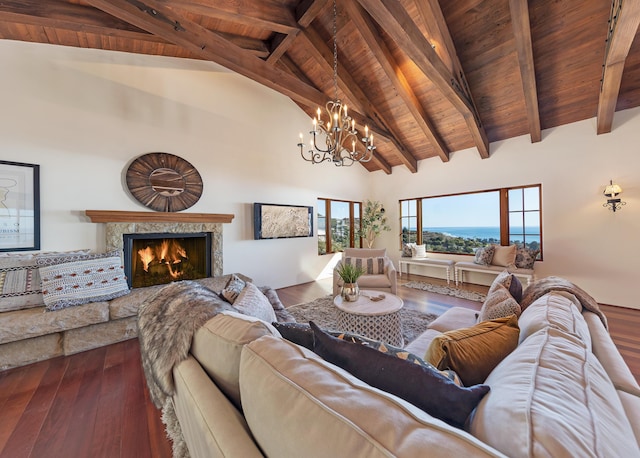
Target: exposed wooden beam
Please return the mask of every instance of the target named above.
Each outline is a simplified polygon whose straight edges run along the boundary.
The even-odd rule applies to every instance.
[[[427,36],[427,40],[434,50],[436,54],[442,61],[451,73],[457,86],[469,101],[477,117],[477,121],[480,122],[479,116],[472,93],[470,92],[464,71],[459,59],[456,48],[447,23],[438,0],[417,0],[415,3],[426,28]]]
[[[307,106],[324,105],[328,99],[322,92],[300,81],[286,72],[271,65],[220,36],[164,7],[160,2],[152,0],[86,0],[92,5],[114,16],[133,24],[170,42],[181,46],[206,59],[210,60],[279,92]]]
[[[77,32],[98,33],[112,36],[116,34],[132,39],[137,39],[157,41],[165,41],[151,35],[141,29],[92,7],[70,3],[62,0],[51,0],[44,2],[37,0],[22,0],[18,2],[0,2],[0,21],[11,23],[26,24],[45,27],[60,28]]]
[[[456,49],[449,31],[449,29],[443,14],[438,0],[416,0],[415,3],[419,13],[426,27],[428,41],[434,47],[437,54],[453,75],[458,75],[462,69],[458,58]]]
[[[640,0],[613,0],[608,36],[606,44],[604,67],[597,112],[597,134],[609,133],[612,129],[612,125],[626,59],[640,24]]]
[[[530,137],[533,143],[541,141],[541,131],[538,102],[531,34],[529,13],[527,0],[509,0],[510,11],[518,58],[520,73],[523,87]]]
[[[318,15],[322,10],[329,2],[331,0],[303,0],[297,7],[295,13],[297,20],[298,24],[303,28],[308,27],[311,23]]]
[[[365,41],[402,99],[418,125],[432,145],[440,158],[445,162],[449,161],[449,151],[440,137],[421,104],[389,49],[383,41],[378,38],[379,34],[371,18],[356,1],[346,1],[345,7],[350,17],[362,35]]]
[[[299,30],[296,30],[296,32],[288,34],[277,34],[271,42],[270,47],[270,53],[266,60],[272,64],[278,61],[286,52],[293,44],[298,34]]]
[[[489,143],[487,137],[467,88],[459,86],[458,80],[449,70],[438,56],[412,19],[397,0],[357,0],[363,7],[398,45],[413,61],[417,66],[433,83],[457,110],[462,116],[477,148],[481,157],[489,158]]]
[[[213,2],[209,0],[158,0],[158,2],[172,10],[183,10],[239,25],[287,34],[295,32],[299,27],[292,11],[282,6],[267,0],[261,0],[259,10],[244,1],[219,1]]]
[[[154,0],[86,0],[92,5],[110,14],[182,47],[279,92],[289,97],[296,102],[308,107],[324,106],[329,99],[326,95],[283,70],[260,59],[220,36],[164,7],[161,3]],[[370,123],[370,129],[388,140],[391,136],[386,130],[375,123]],[[352,109],[349,114],[359,123],[366,123],[365,117]]]

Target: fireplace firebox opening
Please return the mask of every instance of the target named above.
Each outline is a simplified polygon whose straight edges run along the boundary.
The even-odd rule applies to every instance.
[[[125,274],[130,287],[134,288],[150,286],[182,280],[192,280],[211,276],[211,233],[136,233],[134,234],[123,234],[123,241]]]

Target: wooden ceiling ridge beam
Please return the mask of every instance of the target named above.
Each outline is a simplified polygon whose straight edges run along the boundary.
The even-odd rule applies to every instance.
[[[538,101],[531,33],[530,19],[527,0],[509,0],[509,4],[512,24],[518,57],[519,67],[524,93],[527,116],[531,141],[533,143],[541,141],[541,130]]]
[[[625,62],[640,24],[640,0],[613,0],[605,52],[605,56],[597,112],[597,134],[609,133],[612,129],[612,125],[624,69]]]
[[[206,59],[210,60],[291,98],[295,102],[308,107],[324,106],[328,100],[327,96],[314,87],[304,83],[286,71],[266,62],[225,39],[221,36],[173,12],[155,0],[86,0],[91,5],[103,11],[184,48]],[[375,130],[381,137],[388,138],[389,134],[377,125],[370,128]],[[358,123],[365,117],[352,110],[350,114]],[[390,166],[387,173],[391,173]]]
[[[460,85],[460,80],[451,72],[439,57],[436,52],[404,8],[396,0],[357,0],[374,19],[433,83],[457,110],[462,116],[481,157],[489,158],[489,144],[487,136],[464,80]]]
[[[372,131],[383,136],[392,143],[399,152],[401,160],[413,173],[417,172],[417,160],[406,149],[398,139],[398,135],[390,128],[389,123],[367,97],[352,76],[338,65],[338,86],[345,95],[348,101],[356,103],[357,107],[367,119],[358,118],[350,109],[350,114],[359,125],[368,125]],[[333,77],[333,52],[327,45],[316,30],[312,27],[307,27],[301,35],[306,41],[306,48],[309,52],[324,69],[328,73]]]
[[[45,2],[38,0],[22,0],[18,2],[0,2],[0,18],[3,22],[25,24],[45,27],[58,28],[79,32],[103,33],[111,36],[121,33],[133,33],[140,40],[142,35],[152,36],[146,32],[131,25],[92,7],[74,4],[60,0],[52,0]]]
[[[319,14],[322,10],[328,4],[330,0],[302,0],[296,8],[295,15],[298,23],[300,27],[304,28],[308,27]]]
[[[462,69],[452,37],[438,1],[439,0],[416,0],[415,3],[419,13],[425,25],[428,37],[430,37],[430,43],[443,62],[449,69],[453,75],[459,75]]]
[[[449,161],[449,152],[443,141],[437,133],[435,128],[399,66],[395,60],[390,50],[383,41],[378,39],[378,34],[373,21],[368,14],[355,0],[345,2],[345,6],[349,15],[377,60],[405,103],[409,111],[424,134],[428,139],[443,162]]]
[[[306,106],[324,105],[328,99],[321,91],[302,82],[288,73],[271,65],[219,35],[167,9],[156,0],[86,0],[93,6],[190,51],[279,92]]]
[[[176,12],[180,10],[200,14],[209,18],[221,20],[244,26],[261,28],[285,34],[293,33],[299,28],[293,12],[277,4],[263,0],[250,6],[243,2],[212,2],[208,0],[157,0],[163,5]]]

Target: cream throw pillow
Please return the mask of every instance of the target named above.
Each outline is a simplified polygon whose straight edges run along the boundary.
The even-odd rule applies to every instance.
[[[495,249],[491,264],[498,266],[510,267],[514,266],[515,262],[517,246],[515,245],[506,246],[494,245]]]

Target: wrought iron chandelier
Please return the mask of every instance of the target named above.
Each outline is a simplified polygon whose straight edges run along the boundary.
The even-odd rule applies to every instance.
[[[333,162],[337,166],[350,166],[356,162],[369,162],[372,158],[375,147],[373,143],[373,133],[369,132],[368,126],[365,126],[365,135],[359,139],[359,134],[355,127],[355,121],[348,115],[347,106],[340,101],[338,97],[337,52],[337,13],[336,0],[333,0],[333,82],[335,97],[325,105],[327,119],[323,117],[319,106],[317,110],[317,115],[313,120],[313,130],[309,132],[311,136],[309,144],[310,149],[305,153],[304,148],[303,134],[300,132],[300,141],[298,145],[303,159],[314,164],[329,161]],[[319,138],[323,134],[325,138],[324,146],[318,143]],[[363,144],[364,152],[360,148],[360,140]]]

